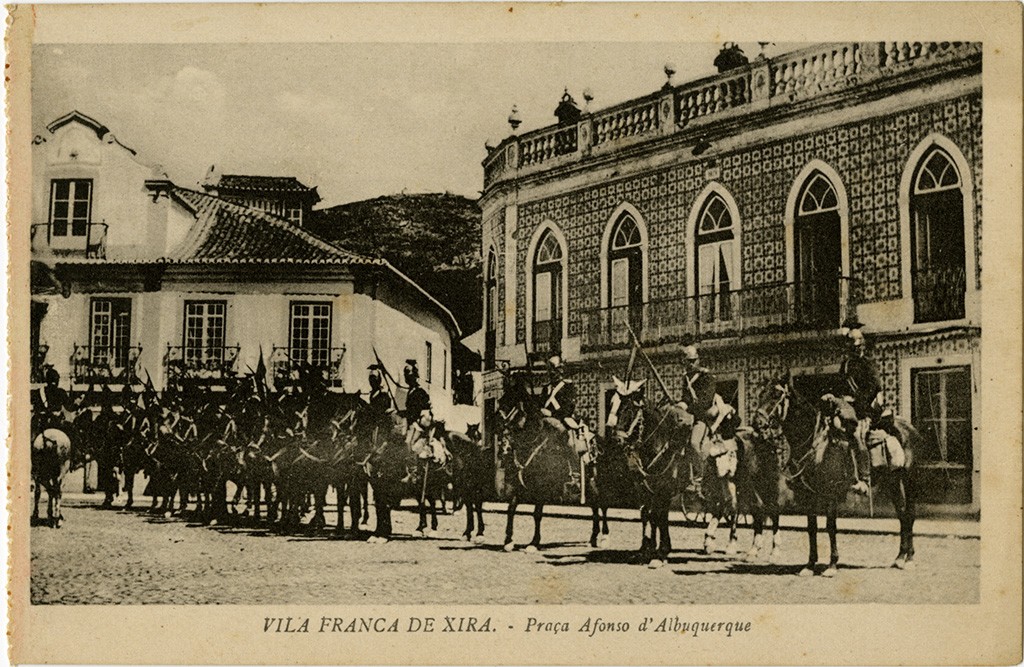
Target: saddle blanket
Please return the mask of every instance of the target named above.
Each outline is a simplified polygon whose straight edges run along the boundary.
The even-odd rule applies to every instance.
[[[905,451],[897,438],[880,429],[876,429],[868,432],[866,440],[867,447],[870,453],[871,463],[873,468],[883,467],[900,468],[904,467],[906,463]]]
[[[714,460],[718,476],[721,477],[731,476],[736,474],[738,465],[738,444],[736,438],[724,439],[716,437],[712,439],[710,447],[708,449],[708,455]]]

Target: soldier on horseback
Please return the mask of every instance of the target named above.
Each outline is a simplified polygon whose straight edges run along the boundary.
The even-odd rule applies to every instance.
[[[561,357],[556,354],[548,359],[549,379],[545,394],[545,399],[541,411],[544,421],[561,431],[568,431],[571,444],[576,452],[582,454],[587,452],[592,436],[584,423],[577,419],[575,414],[577,391],[575,384],[566,378]]]
[[[65,420],[65,411],[71,407],[67,392],[59,386],[60,374],[55,368],[49,367],[45,373],[45,386],[33,391],[31,403],[32,407],[34,427],[35,432],[40,432],[50,427],[59,427]]]
[[[714,411],[717,381],[714,375],[699,363],[699,354],[695,343],[684,347],[684,401],[687,410],[694,418],[694,423],[691,431],[690,448],[693,455],[692,461],[698,462],[703,460],[702,447],[705,440],[713,431],[712,426],[720,414],[724,415],[724,410]],[[702,467],[695,463],[691,468],[691,479],[687,490],[702,496]]]
[[[864,494],[868,491],[870,468],[887,464],[893,467],[903,467],[904,453],[896,435],[892,411],[885,408],[880,380],[876,365],[865,353],[865,339],[860,322],[851,322],[846,323],[847,353],[840,365],[840,382],[838,390],[842,400],[836,402],[836,413],[842,429],[854,439],[858,452],[854,490]]]
[[[409,390],[406,402],[405,416],[407,421],[406,443],[422,463],[431,458],[435,463],[442,464],[447,462],[448,456],[443,441],[444,435],[442,425],[434,419],[429,395],[419,384],[419,376],[416,359],[408,359],[403,373]]]

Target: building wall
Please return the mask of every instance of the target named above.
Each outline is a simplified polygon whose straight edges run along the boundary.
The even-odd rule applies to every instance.
[[[617,161],[583,157],[573,164],[558,163],[542,176],[535,167],[527,176],[492,186],[483,196],[485,254],[491,245],[498,251],[498,265],[515,269],[499,273],[499,295],[509,302],[499,312],[497,356],[518,365],[525,361],[524,344],[528,345],[532,271],[530,241],[542,227],[555,229],[565,240],[566,337],[560,348],[579,387],[578,413],[600,432],[604,418],[603,397],[614,376],[625,374],[628,350],[580,350],[583,312],[603,307],[602,237],[621,211],[630,210],[647,232],[645,302],[693,296],[694,218],[711,190],[720,193],[733,206],[740,257],[739,284],[746,288],[794,281],[792,221],[796,193],[813,167],[823,169],[846,203],[843,211],[843,273],[859,281],[858,317],[871,335],[869,353],[879,366],[886,403],[908,419],[912,416],[911,374],[914,369],[968,365],[975,377],[980,367],[980,324],[982,181],[982,113],[980,76],[941,77],[886,97],[863,102],[851,92],[845,103],[774,123],[738,125],[736,131],[713,141],[707,151],[696,157],[690,143],[659,141],[625,144]],[[915,325],[910,282],[909,179],[925,146],[936,142],[957,161],[964,182],[967,289],[964,320]],[[722,380],[737,380],[741,415],[757,405],[761,388],[787,374],[812,375],[835,373],[844,352],[836,330],[704,340],[701,360]],[[677,345],[649,350],[670,393],[679,396],[683,389],[681,356]],[[956,511],[978,511],[981,452],[975,437],[972,466],[964,472],[971,484],[970,500]],[[973,431],[980,427],[980,389],[975,379],[971,387]],[[648,378],[650,392],[661,393],[643,361],[636,361],[632,378]],[[516,143],[506,149],[514,157]]]
[[[144,182],[148,179],[163,177],[153,167],[144,163],[108,135],[102,141],[92,129],[73,121],[46,135],[46,141],[33,147],[33,225],[48,225],[50,213],[51,180],[56,179],[92,179],[91,223],[107,225],[106,246],[108,256],[159,257],[183,237],[192,220],[179,217],[152,224],[152,207],[145,196]]]
[[[529,240],[538,226],[550,220],[564,235],[568,245],[569,338],[580,335],[580,311],[600,308],[600,239],[615,210],[627,202],[639,212],[649,233],[650,300],[687,297],[687,245],[693,234],[687,223],[694,208],[701,206],[708,183],[716,183],[735,200],[740,218],[743,285],[759,285],[787,281],[786,234],[786,202],[799,171],[816,159],[837,171],[849,198],[850,275],[863,281],[864,302],[873,303],[902,299],[901,246],[910,241],[901,237],[899,193],[901,179],[911,151],[932,134],[943,135],[960,149],[970,166],[974,186],[976,267],[974,284],[980,288],[981,206],[981,93],[974,93],[916,108],[905,109],[811,133],[801,134],[702,159],[679,155],[682,163],[610,182],[603,182],[520,206],[517,237]],[[526,333],[528,259],[526,242],[516,247],[516,343],[523,343]]]

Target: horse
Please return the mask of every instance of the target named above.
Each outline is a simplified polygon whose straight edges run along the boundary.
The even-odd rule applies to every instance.
[[[478,424],[469,424],[465,433],[453,431],[449,433],[449,445],[453,459],[453,489],[457,502],[461,502],[466,511],[466,527],[462,536],[464,540],[479,544],[483,542],[485,528],[483,514],[483,504],[493,486],[494,474],[494,460],[490,449],[483,445]]]
[[[502,443],[500,470],[496,474],[496,487],[499,497],[507,498],[508,503],[504,550],[510,552],[516,548],[513,540],[514,520],[517,506],[522,503],[534,504],[534,536],[525,551],[532,552],[541,548],[541,527],[544,505],[550,503],[572,504],[579,501],[582,481],[578,471],[580,458],[570,443],[568,432],[556,419],[542,417],[537,399],[527,388],[523,374],[514,372],[508,380],[506,389],[498,401],[499,431]]]
[[[664,565],[672,548],[668,520],[670,502],[681,491],[680,476],[689,463],[689,440],[694,418],[682,407],[666,398],[657,406],[648,405],[644,395],[644,381],[622,381],[615,377],[615,391],[605,425],[626,450],[635,491],[641,502],[642,541],[639,553],[640,560],[653,569]]]
[[[616,438],[594,438],[588,452],[584,455],[586,486],[586,502],[592,513],[590,546],[594,548],[602,547],[607,543],[609,532],[607,515],[610,507],[617,507],[639,509],[640,505],[631,474],[628,454],[623,442]]]
[[[405,419],[396,413],[388,413],[388,420],[379,427],[373,448],[362,461],[368,479],[372,488],[376,512],[376,524],[374,532],[368,539],[368,543],[386,543],[391,539],[393,530],[391,519],[392,510],[398,508],[403,498],[415,498],[418,504],[420,519],[416,532],[420,537],[427,534],[426,510],[429,506],[432,515],[431,529],[437,529],[436,507],[435,502],[450,479],[450,468],[446,465],[438,465],[429,459],[423,460],[417,458],[405,439]]]
[[[71,439],[62,429],[54,427],[45,428],[32,442],[31,463],[34,486],[34,505],[31,521],[37,524],[39,517],[38,507],[41,491],[45,486],[48,498],[48,522],[51,527],[60,528],[64,519],[61,510],[62,485],[64,477],[70,469],[71,449]]]
[[[847,420],[842,418],[843,411],[849,409],[844,400],[830,395],[823,396],[815,405],[790,388],[790,393],[798,399],[783,427],[789,441],[801,443],[800,448],[793,448],[792,474],[797,501],[805,508],[809,542],[809,560],[799,573],[801,577],[815,575],[818,558],[817,539],[817,515],[825,513],[830,546],[829,566],[820,574],[832,578],[838,573],[837,521],[838,507],[845,499],[856,476],[858,447]],[[873,465],[871,479],[888,492],[900,523],[900,549],[892,565],[899,570],[914,567],[913,529],[915,510],[913,476],[915,463],[914,452],[923,439],[911,424],[900,418],[893,418],[893,426],[904,452],[906,462],[901,466]]]
[[[740,498],[748,506],[753,518],[753,541],[745,556],[745,560],[752,561],[758,558],[764,545],[763,531],[767,520],[771,520],[772,530],[768,556],[768,562],[776,562],[780,544],[780,507],[792,501],[793,497],[785,472],[790,460],[790,447],[782,428],[789,411],[789,393],[784,383],[769,381],[760,393],[761,398],[758,406],[751,414],[749,427],[740,429],[737,434],[742,454],[737,476],[737,482]]]
[[[703,452],[704,458],[704,478],[715,480],[708,488],[713,492],[707,496],[712,508],[711,517],[705,531],[703,547],[704,554],[711,554],[715,551],[716,532],[723,519],[727,523],[729,534],[725,554],[730,556],[738,553],[738,543],[737,534],[739,511],[737,476],[739,469],[745,466],[744,451],[740,444],[737,431],[738,419],[733,412],[719,427],[718,431],[710,437]]]

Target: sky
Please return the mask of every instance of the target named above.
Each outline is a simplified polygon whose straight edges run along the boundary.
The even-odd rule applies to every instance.
[[[33,134],[46,134],[45,125],[75,108],[101,122],[145,161],[161,165],[178,185],[195,188],[213,164],[223,173],[295,176],[306,185],[319,187],[322,207],[397,193],[450,192],[476,198],[481,188],[485,141],[496,144],[511,133],[506,118],[515,103],[523,120],[519,133],[555,123],[553,112],[566,87],[581,105],[583,88],[592,89],[594,110],[655,91],[665,83],[664,64],[673,63],[678,83],[714,74],[713,60],[722,45],[706,43],[592,43],[386,44],[234,44],[36,45],[32,56]],[[751,59],[761,51],[757,43],[740,45]],[[771,45],[765,49],[768,56],[793,48]]]

